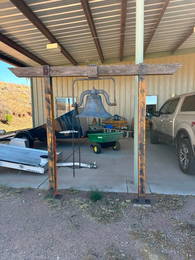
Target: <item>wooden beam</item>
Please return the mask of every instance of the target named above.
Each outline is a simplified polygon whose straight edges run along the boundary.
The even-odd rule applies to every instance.
[[[123,58],[124,49],[125,33],[126,22],[127,8],[127,0],[121,0],[121,16],[120,25],[121,23],[120,28],[120,43],[119,58],[121,62]]]
[[[99,55],[100,59],[102,63],[104,62],[104,58],[102,50],[99,39],[98,38],[97,32],[96,29],[92,15],[91,10],[89,5],[88,0],[80,0],[81,2],[82,7],[85,15],[88,22],[89,27],[94,41]]]
[[[194,33],[195,33],[195,26],[193,25],[185,34],[176,44],[174,47],[171,52],[173,53],[178,49],[179,49],[180,46]]]
[[[42,22],[33,12],[23,0],[17,1],[19,0],[10,0],[14,6],[15,5],[18,9],[18,10],[22,12],[27,19],[33,23],[40,32],[52,43],[58,43],[61,49],[61,53],[74,65],[76,65],[78,64],[68,51],[63,47],[55,37]]]
[[[46,65],[47,63],[43,60],[32,53],[18,44],[14,41],[9,38],[1,33],[0,34],[0,41],[1,41],[5,44],[14,49],[22,54],[26,56],[32,60],[36,62],[41,65]]]
[[[46,125],[47,133],[47,138],[48,158],[48,166],[49,186],[51,192],[55,194],[57,191],[57,181],[56,154],[56,143],[55,128],[54,123],[55,125],[54,112],[53,89],[52,83],[52,79],[50,76],[50,67],[46,65],[47,66],[43,66],[44,81],[45,93],[45,109],[47,121]]]
[[[27,65],[21,62],[9,57],[5,56],[4,54],[0,53],[0,60],[1,60],[12,65],[19,67],[26,67]]]
[[[149,40],[146,44],[144,50],[144,52],[145,54],[151,42],[158,27],[162,19],[167,8],[169,4],[170,0],[164,0],[164,4],[159,16],[159,17],[156,22],[156,24],[155,24],[150,36]]]
[[[86,77],[111,76],[124,76],[147,75],[170,75],[176,73],[177,69],[181,67],[181,64],[138,64],[134,65],[110,65],[88,66],[81,66],[77,67],[73,66],[50,66],[50,77],[68,77],[73,76],[77,77],[82,76]],[[9,68],[16,76],[21,77],[43,77],[44,73],[43,72],[43,67],[27,67],[23,68]]]

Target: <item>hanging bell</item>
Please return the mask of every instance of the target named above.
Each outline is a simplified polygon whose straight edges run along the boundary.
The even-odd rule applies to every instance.
[[[79,105],[80,106],[83,102],[85,94],[86,96],[87,94],[85,107],[84,107],[82,112],[77,116],[81,118],[84,117],[94,117],[106,119],[111,117],[112,115],[106,111],[102,102],[102,99],[99,93],[104,94],[103,92],[98,90],[92,89],[94,90],[90,90],[84,91],[81,95],[81,101]],[[106,100],[107,102],[107,99]]]

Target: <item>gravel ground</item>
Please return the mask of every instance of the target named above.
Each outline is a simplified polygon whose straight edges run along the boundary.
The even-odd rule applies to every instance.
[[[48,196],[46,192],[27,189],[22,190],[0,187],[0,259],[3,260],[34,260],[38,259],[61,260],[95,260],[99,259],[106,260],[121,260],[130,259],[139,260],[146,259],[151,260],[176,259],[180,260],[195,259],[195,197],[189,196],[164,196],[158,197],[153,195],[152,199],[153,205],[150,207],[134,207],[128,194],[103,194],[103,198],[96,202],[90,201],[88,192],[64,191],[62,200],[55,200]]]

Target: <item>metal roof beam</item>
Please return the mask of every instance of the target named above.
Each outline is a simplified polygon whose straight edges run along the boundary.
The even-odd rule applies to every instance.
[[[194,26],[190,28],[182,38],[178,41],[174,47],[171,52],[173,53],[177,50],[178,50],[181,45],[194,33],[195,33],[195,26]]]
[[[47,65],[47,62],[46,62],[29,51],[18,44],[17,43],[6,36],[0,33],[0,41],[1,41],[5,44],[14,49],[22,54],[26,56],[32,60],[36,62],[41,65]]]
[[[1,53],[0,54],[0,60],[1,60],[12,65],[19,67],[26,67],[27,65],[10,57],[8,57],[5,55]]]
[[[23,0],[17,1],[19,0],[9,0],[11,1],[13,5],[17,7],[19,11],[21,11],[26,18],[33,24],[34,24],[37,29],[52,43],[58,43],[61,49],[61,53],[74,65],[75,65],[79,64],[77,62],[71,55],[59,42],[55,37],[42,22],[33,12]]]
[[[119,58],[121,62],[123,58],[124,49],[125,33],[126,22],[127,10],[127,0],[121,0],[121,14],[120,25],[121,23],[120,28],[120,41]]]
[[[167,8],[169,4],[170,0],[165,0],[163,7],[160,13],[160,15],[151,33],[149,40],[146,44],[144,50],[144,52],[145,54],[151,42],[158,27],[162,19]]]
[[[88,22],[89,27],[94,41],[99,55],[100,59],[102,63],[104,62],[104,58],[102,50],[99,39],[98,38],[97,32],[96,29],[92,15],[91,10],[89,5],[88,0],[80,0],[81,2],[82,7],[85,15]]]

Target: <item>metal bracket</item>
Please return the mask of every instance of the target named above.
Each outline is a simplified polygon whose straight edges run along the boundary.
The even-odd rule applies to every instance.
[[[139,80],[144,80],[144,79],[145,73],[144,75],[145,65],[142,63],[140,63],[138,69],[138,76]]]
[[[46,76],[50,76],[50,66],[48,65],[43,65],[43,75]]]
[[[99,77],[98,76],[98,66],[94,64],[90,65],[89,66],[90,70],[88,72],[88,76],[87,77],[89,78],[93,78],[91,79]]]

